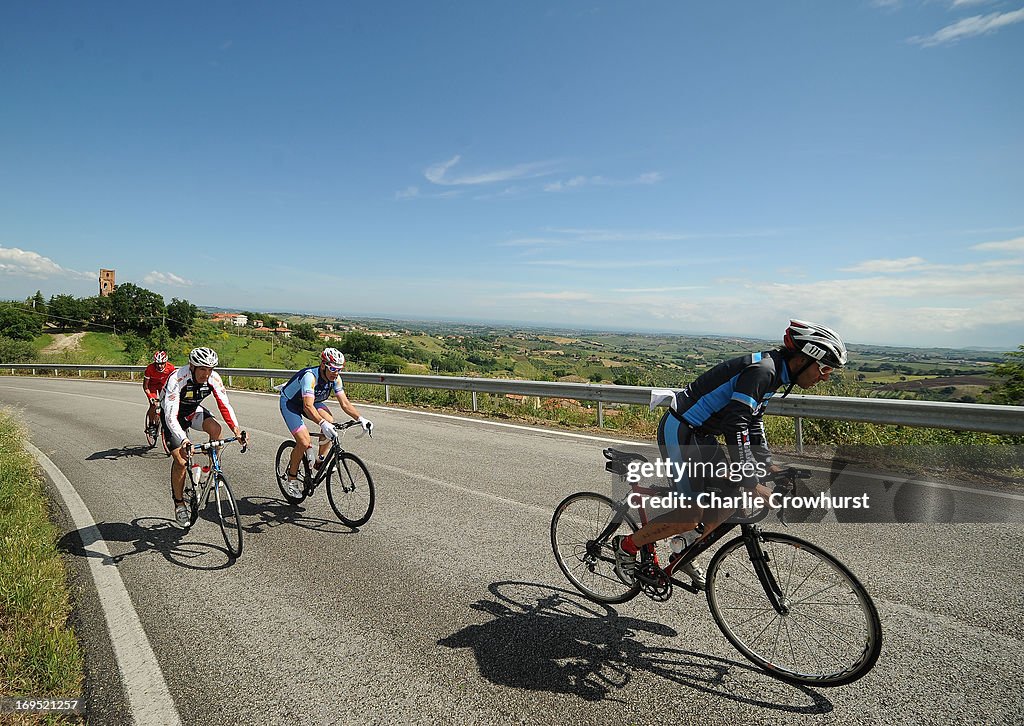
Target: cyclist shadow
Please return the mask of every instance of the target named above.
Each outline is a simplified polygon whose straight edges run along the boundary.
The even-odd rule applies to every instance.
[[[448,648],[473,648],[481,675],[496,684],[521,689],[573,694],[587,701],[617,700],[613,694],[627,686],[636,672],[644,671],[692,689],[758,707],[798,714],[820,714],[832,711],[832,703],[810,688],[787,685],[744,663],[681,649],[649,646],[640,639],[645,632],[660,637],[675,637],[679,633],[663,624],[620,615],[613,607],[594,603],[573,592],[535,583],[509,581],[492,583],[488,589],[495,599],[471,603],[470,608],[494,616],[488,622],[467,626],[437,643]],[[739,669],[775,685],[778,692],[775,701],[764,697],[773,690],[762,685],[757,689],[735,682]],[[794,704],[794,694],[804,703]]]
[[[127,557],[156,551],[171,563],[193,570],[210,571],[223,569],[234,563],[225,548],[211,543],[181,540],[190,533],[174,527],[169,519],[154,517],[137,518],[130,523],[116,522],[102,522],[93,527],[83,528],[66,533],[57,543],[59,549],[74,556],[98,558],[102,564],[115,566]],[[107,549],[118,549],[116,543],[131,543],[135,549],[113,555],[106,554],[98,549],[97,543],[100,539],[109,544]],[[211,536],[221,537],[217,529],[209,531]],[[218,555],[213,559],[208,559],[213,555]]]
[[[308,511],[308,501],[295,507],[283,499],[257,496],[251,496],[238,499],[239,512],[243,522],[243,530],[247,533],[257,534],[282,525],[292,525],[315,531],[337,534],[356,534],[358,530],[347,526],[336,519],[326,519],[311,515]],[[216,522],[216,511],[212,514]]]
[[[151,452],[157,450],[145,445],[139,445],[135,446],[115,448],[102,451],[98,451],[88,456],[86,460],[115,460],[127,457],[141,457]],[[163,450],[158,452],[163,456]]]

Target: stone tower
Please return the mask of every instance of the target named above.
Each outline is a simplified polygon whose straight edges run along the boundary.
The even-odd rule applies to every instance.
[[[105,297],[110,295],[116,287],[115,282],[115,270],[100,269],[99,274],[100,296]]]

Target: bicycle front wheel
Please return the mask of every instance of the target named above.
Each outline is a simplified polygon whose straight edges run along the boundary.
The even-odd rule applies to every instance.
[[[214,485],[218,516],[221,530],[229,554],[235,559],[242,554],[242,532],[241,523],[235,499],[226,478],[222,475],[218,475]]]
[[[587,597],[597,602],[613,604],[629,601],[641,591],[639,581],[626,582],[615,573],[615,552],[612,543],[613,536],[629,534],[638,528],[628,512],[620,512],[618,504],[608,497],[597,493],[583,492],[569,496],[556,507],[551,524],[551,543],[556,562],[568,580]]]
[[[856,681],[872,669],[880,654],[882,639],[880,618],[870,595],[848,568],[827,552],[810,543],[788,534],[763,532],[758,537],[757,548],[766,559],[761,575],[752,560],[744,536],[730,541],[717,552],[708,566],[706,594],[711,614],[727,639],[748,659],[782,681],[803,685],[838,686]],[[765,587],[775,588],[779,609],[770,602]]]
[[[151,449],[156,446],[157,436],[154,428],[149,419],[148,412],[145,417],[145,433],[148,445]]]
[[[348,452],[340,452],[327,478],[327,492],[329,501],[334,512],[343,523],[354,528],[365,524],[372,514],[375,503],[375,493],[372,479],[366,467],[358,457]]]

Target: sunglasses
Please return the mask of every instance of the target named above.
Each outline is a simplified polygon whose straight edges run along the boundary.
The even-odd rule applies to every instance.
[[[819,361],[816,361],[819,371],[822,376],[827,376],[836,369],[832,366],[829,366],[824,364]]]
[[[332,372],[336,373],[340,373],[343,369],[342,367],[337,367],[325,364],[326,369]]]

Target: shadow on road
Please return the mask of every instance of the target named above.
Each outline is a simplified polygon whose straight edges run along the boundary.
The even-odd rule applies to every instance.
[[[335,518],[326,519],[310,515],[307,510],[307,503],[292,505],[282,499],[268,497],[250,496],[238,500],[239,513],[243,520],[243,530],[248,533],[259,533],[283,525],[292,525],[315,531],[333,534],[353,534],[359,531],[342,523]]]
[[[179,530],[171,524],[170,520],[156,517],[134,519],[131,523],[113,522],[102,522],[93,527],[74,530],[64,535],[58,542],[58,547],[63,551],[76,556],[99,558],[104,565],[115,565],[127,557],[153,551],[157,552],[174,564],[194,570],[219,570],[230,566],[234,561],[223,546],[219,525],[215,528],[198,522],[190,531]],[[101,539],[108,544],[108,549],[118,553],[109,556],[96,549],[96,543]],[[129,543],[135,547],[131,551],[121,552],[118,543]],[[196,535],[221,544],[191,541],[191,537]],[[190,537],[190,541],[182,541],[186,537]]]
[[[810,688],[787,685],[744,663],[681,649],[646,645],[643,636],[674,637],[680,634],[664,624],[623,616],[610,606],[596,604],[571,591],[533,583],[507,581],[494,583],[488,588],[495,599],[480,600],[469,607],[492,616],[488,622],[468,626],[437,643],[448,648],[471,648],[474,652],[481,675],[493,683],[514,688],[572,694],[589,701],[616,700],[614,694],[627,686],[636,672],[647,672],[694,690],[773,711],[802,714],[823,714],[834,710],[831,702]],[[761,679],[770,687],[749,688],[750,678]]]
[[[127,457],[139,457],[143,456],[155,450],[146,445],[137,445],[139,446],[123,447],[110,449],[102,451],[98,451],[88,456],[86,460],[97,460],[101,459],[110,460],[115,460]],[[158,453],[163,457],[165,456],[162,450]]]

